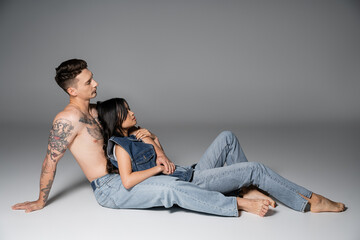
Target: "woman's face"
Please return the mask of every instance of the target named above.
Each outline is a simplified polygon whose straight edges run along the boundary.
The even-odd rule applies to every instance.
[[[126,108],[128,111],[127,117],[126,118],[123,122],[121,127],[124,129],[128,129],[136,125],[137,122],[134,114],[130,109],[128,105],[126,104],[125,103]]]

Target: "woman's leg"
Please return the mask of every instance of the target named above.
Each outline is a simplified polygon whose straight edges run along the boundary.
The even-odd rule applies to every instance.
[[[240,209],[263,217],[267,213],[270,201],[261,199],[245,199],[237,197],[227,197],[218,192],[205,190],[191,183],[183,181],[178,181],[176,178],[167,176],[158,176],[149,178],[133,187],[129,191],[122,186],[120,175],[116,174],[109,174],[93,181],[94,194],[96,199],[101,206],[112,208],[143,209],[161,206],[169,208],[176,204],[183,208],[195,211],[223,216],[238,216]]]
[[[230,131],[223,131],[218,135],[205,152],[198,163],[195,168],[196,171],[215,168],[222,167],[226,164],[227,166],[237,163],[248,162],[243,150],[236,136]],[[243,198],[252,199],[266,199],[270,201],[272,207],[275,207],[276,205],[275,201],[268,196],[254,188],[253,187],[249,189],[244,187],[241,190],[241,194]],[[233,189],[232,191],[237,191],[241,189]]]
[[[238,216],[239,207],[243,208],[251,206],[249,203],[241,202],[240,206],[237,197],[227,197],[218,192],[205,190],[191,183],[177,180],[176,178],[163,175],[159,176],[151,177],[140,183],[128,190],[123,187],[119,174],[109,174],[94,181],[95,188],[94,193],[96,199],[101,206],[112,208],[137,209],[142,209],[162,206],[166,208],[170,208],[175,204],[183,208],[195,211],[223,216]]]
[[[246,157],[241,147],[237,138],[232,132],[228,131],[223,131],[218,135],[205,152],[196,166],[194,170],[202,170],[214,168],[222,167],[226,164],[227,165],[231,165],[235,163],[248,162]]]
[[[312,192],[282,177],[267,167],[262,164],[253,162],[242,162],[219,168],[208,169],[196,171],[194,172],[193,183],[201,187],[209,190],[222,192],[225,193],[251,185],[253,185],[267,192],[292,209],[299,211],[304,211],[308,201],[300,195],[300,194],[310,199],[312,195]]]

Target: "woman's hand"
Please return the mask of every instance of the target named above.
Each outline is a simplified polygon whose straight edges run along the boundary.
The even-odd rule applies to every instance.
[[[156,154],[157,154],[156,163],[157,165],[161,165],[165,167],[165,169],[162,174],[173,174],[175,170],[175,165],[168,159],[164,153],[159,141],[156,135],[155,135],[148,130],[144,128],[139,127],[137,130],[132,133],[133,134],[134,134],[137,139],[142,139],[146,143],[152,144],[154,146]]]
[[[156,164],[159,165],[165,166],[163,167],[165,168],[162,173],[168,175],[173,174],[175,170],[175,166],[174,163],[173,163],[165,156],[158,156],[156,160]]]
[[[12,209],[15,210],[25,210],[26,214],[27,213],[38,210],[43,209],[45,205],[43,201],[39,200],[30,202],[28,201],[23,203],[19,203],[12,206]]]
[[[158,166],[161,170],[161,173],[166,175],[170,175],[171,173],[167,170],[166,169],[164,165],[157,161],[156,160],[157,168]]]
[[[136,131],[135,136],[138,139],[142,139],[146,137],[149,137],[154,140],[154,139],[158,138],[155,135],[148,130],[144,128],[140,128]]]

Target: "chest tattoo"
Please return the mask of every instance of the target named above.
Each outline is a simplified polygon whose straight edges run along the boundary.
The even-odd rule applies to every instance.
[[[84,116],[79,119],[79,122],[86,124],[86,127],[88,134],[97,140],[99,140],[103,139],[103,137],[101,133],[100,127],[97,121],[93,118],[92,117],[90,118],[86,116]]]

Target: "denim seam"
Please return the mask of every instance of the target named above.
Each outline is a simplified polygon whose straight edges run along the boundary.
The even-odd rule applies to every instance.
[[[224,151],[225,150],[226,152],[227,149],[225,148],[230,148],[228,147],[229,145],[227,142],[226,144],[222,149],[220,152],[220,154],[216,157],[217,161],[216,159],[216,163],[214,167],[215,169],[218,164],[220,157]],[[227,153],[225,158],[227,158],[227,154],[228,155]]]
[[[106,195],[106,196],[105,195],[102,191],[98,189],[98,191],[95,195],[95,196],[97,200],[104,196],[105,196],[104,198],[105,199],[109,197],[110,195],[111,194]],[[105,206],[106,205],[104,201],[100,202],[102,203],[98,203],[102,206]],[[110,198],[114,204],[114,202],[113,199],[110,197]]]
[[[284,184],[276,179],[272,178],[266,171],[262,171],[264,174],[274,181],[288,189],[292,192],[298,195],[299,198],[303,201],[301,209],[304,209],[308,201],[300,196],[295,189],[294,189],[289,186]],[[220,176],[229,175],[227,174],[232,173],[238,171],[238,169],[236,169],[232,170],[224,171],[221,175],[217,174],[216,176]],[[206,182],[205,182],[207,189],[210,181],[209,180],[209,179],[213,181],[215,176],[207,176],[205,179]],[[254,168],[255,167],[251,166],[251,169],[254,170]]]
[[[196,198],[195,198],[191,195],[184,191],[180,189],[175,187],[170,187],[175,190],[183,193],[188,197],[200,203],[209,207],[212,207],[218,209],[222,211],[228,212],[232,212],[235,210],[233,209],[227,209],[216,206],[209,204],[206,202],[200,201]],[[150,185],[161,186],[165,187],[169,185],[161,184],[148,183],[143,185]],[[236,212],[238,211],[236,206]]]
[[[305,212],[306,205],[308,204],[308,201],[305,199],[304,198],[305,202],[303,202],[303,204],[300,210],[301,212]]]
[[[107,177],[103,179],[99,179],[99,182],[95,181],[95,186],[96,184],[97,188],[101,188],[102,186],[106,185],[109,187],[111,186],[107,185],[112,179],[113,180],[114,177],[110,176],[107,176]]]
[[[303,211],[306,206],[306,204],[309,202],[301,196],[297,191],[290,186],[287,185],[282,182],[277,180],[277,179],[271,177],[271,175],[270,175],[265,171],[262,172],[266,175],[271,179],[279,184],[283,186],[292,192],[296,194],[295,196],[296,196],[302,200],[303,200],[303,201],[302,205],[300,209]]]

